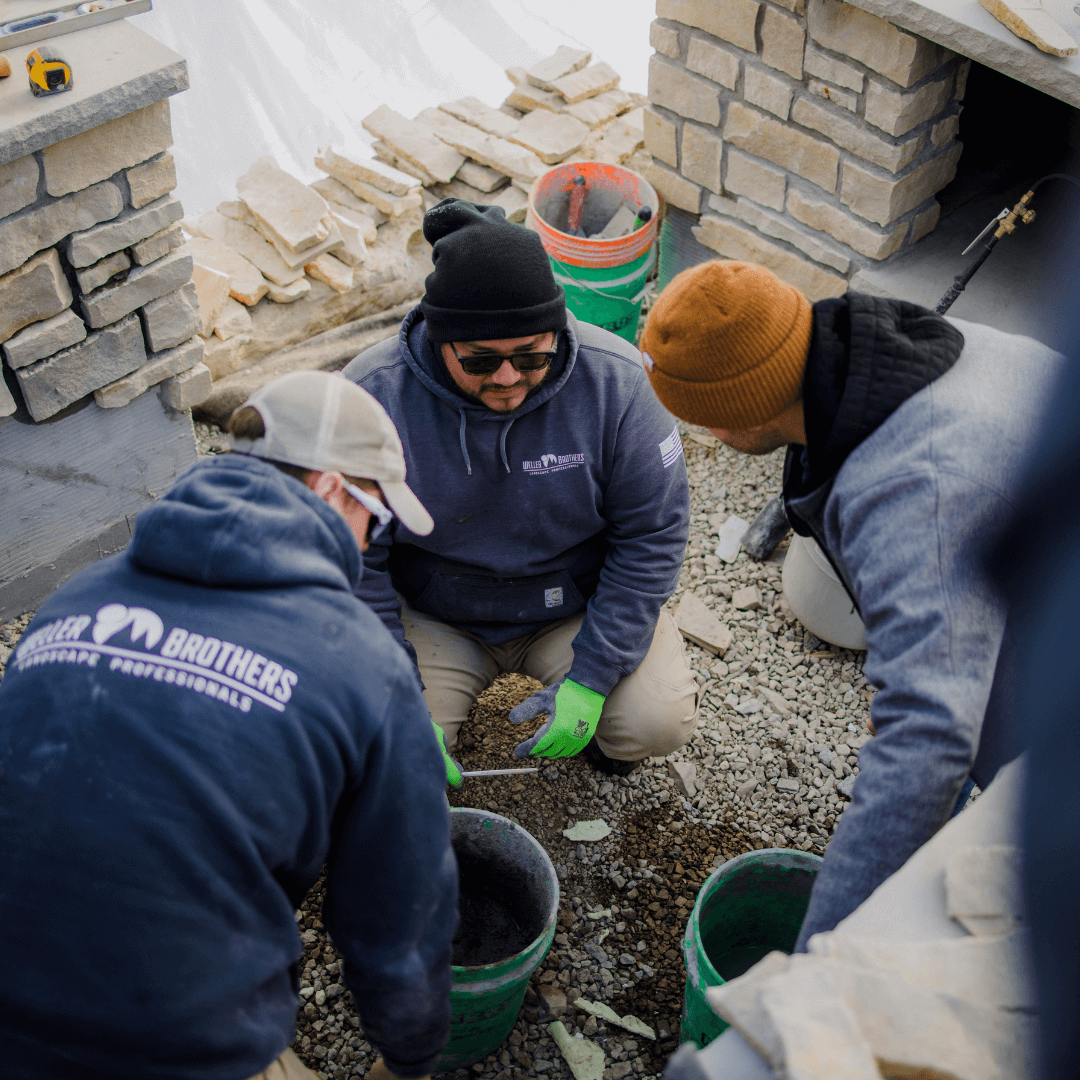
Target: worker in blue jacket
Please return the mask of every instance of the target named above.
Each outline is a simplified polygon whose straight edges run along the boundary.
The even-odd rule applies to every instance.
[[[378,620],[354,595],[369,540],[394,517],[422,536],[432,521],[404,481],[406,469],[393,425],[373,398],[339,376],[305,371],[284,376],[257,392],[229,423],[236,452],[198,463],[138,519],[129,549],[78,574],[41,606],[8,663],[0,694],[0,920],[4,928],[4,977],[0,984],[1,1073],[9,1080],[314,1078],[291,1052],[302,948],[294,913],[325,864],[330,878],[324,915],[368,1039],[384,1055],[373,1075],[418,1078],[430,1072],[449,1034],[450,943],[456,924],[457,878],[449,836],[444,766],[412,666]]]
[[[399,642],[416,658],[433,720],[451,746],[477,697],[503,672],[526,673],[545,686],[510,714],[514,723],[547,714],[541,731],[517,745],[517,756],[566,757],[581,753],[604,773],[624,775],[646,756],[664,756],[686,743],[696,726],[698,688],[672,619],[662,608],[677,586],[688,533],[688,489],[680,434],[649,386],[637,349],[619,337],[570,316],[538,234],[507,222],[501,210],[448,198],[427,212],[423,223],[434,263],[422,301],[404,320],[398,337],[366,350],[344,372],[383,404],[401,435],[408,470],[436,524],[429,536],[418,536],[399,520],[373,549],[357,594],[379,614]],[[447,760],[450,782],[458,780],[454,762]]]

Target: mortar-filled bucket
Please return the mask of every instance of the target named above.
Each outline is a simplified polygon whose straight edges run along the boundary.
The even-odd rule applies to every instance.
[[[687,972],[680,1042],[692,1041],[702,1048],[728,1028],[728,1024],[713,1012],[705,997],[706,990],[740,976],[771,951],[792,952],[808,905],[812,885],[822,857],[795,850],[773,848],[745,853],[721,865],[705,882],[698,895],[684,935],[683,949]]]
[[[641,306],[654,260],[658,220],[659,200],[653,187],[639,174],[617,165],[580,161],[557,166],[540,175],[530,189],[525,225],[539,234],[551,262],[556,281],[565,288],[568,309],[580,320],[602,327],[631,342],[635,341]],[[622,205],[634,211],[648,206],[652,218],[627,235],[608,239],[581,237],[567,233],[571,192],[576,176],[585,177],[586,195],[580,228],[587,234],[600,233]]]
[[[438,1062],[437,1071],[464,1068],[486,1057],[508,1037],[520,1013],[529,980],[548,952],[555,933],[559,900],[558,878],[548,855],[533,836],[505,817],[475,809],[453,808],[450,815],[452,843],[459,865],[459,926],[453,945],[450,1039]]]

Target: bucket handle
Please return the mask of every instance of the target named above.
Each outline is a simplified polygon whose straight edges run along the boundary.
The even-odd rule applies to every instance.
[[[556,281],[562,284],[570,284],[593,292],[605,299],[625,302],[631,305],[635,305],[641,301],[648,291],[648,274],[651,269],[655,250],[655,244],[650,250],[649,259],[642,268],[635,272],[622,278],[605,282],[604,287],[573,277],[569,268],[549,253],[550,260],[561,269],[567,272],[565,275],[557,273],[553,275]],[[639,277],[644,271],[646,282],[642,289],[631,298],[610,295],[604,290],[629,283]]]

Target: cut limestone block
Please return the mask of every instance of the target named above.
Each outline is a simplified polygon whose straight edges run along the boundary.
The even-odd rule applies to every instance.
[[[562,95],[554,92],[542,90],[527,84],[520,84],[515,86],[503,103],[502,110],[509,108],[515,111],[526,114],[538,109],[554,112],[563,112],[566,106],[566,102]]]
[[[510,137],[516,129],[519,122],[474,97],[465,97],[439,106],[444,112],[489,134],[504,138]]]
[[[589,51],[577,50],[567,46],[559,46],[554,54],[538,62],[526,71],[528,83],[545,90],[552,90],[554,81],[581,70],[588,65],[592,57]]]
[[[240,255],[260,271],[262,275],[279,285],[285,285],[303,276],[302,270],[295,269],[286,264],[277,250],[258,230],[245,223],[226,217],[214,210],[200,216],[194,224],[206,239],[215,241]]]
[[[407,196],[421,186],[419,181],[411,175],[395,169],[378,160],[365,158],[338,148],[328,146],[317,151],[315,162],[317,167],[331,174],[361,181],[391,196]]]
[[[113,175],[121,170],[148,160],[172,145],[169,104],[166,99],[116,118],[47,147],[43,150],[43,163],[47,190],[50,195],[61,196],[84,189]]]
[[[72,310],[68,309],[59,314],[26,327],[3,344],[3,352],[11,369],[18,369],[45,358],[84,339],[87,333],[85,325]]]
[[[58,314],[71,304],[72,294],[55,249],[50,249],[32,258],[22,266],[0,278],[0,342],[6,341],[22,328]]]
[[[526,148],[506,140],[489,135],[460,121],[437,109],[424,109],[417,117],[417,123],[425,126],[436,136],[470,158],[513,178],[530,183],[545,170],[543,163],[537,156]]]
[[[471,160],[467,160],[458,171],[455,179],[481,191],[487,193],[498,191],[510,183],[510,177],[495,170]]]
[[[31,154],[0,166],[0,218],[6,217],[15,213],[36,201],[39,168],[36,160]]]
[[[760,590],[757,586],[748,586],[734,591],[731,598],[732,607],[738,610],[755,610],[762,607],[762,598]]]
[[[297,254],[323,243],[330,235],[332,226],[325,200],[305,184],[280,168],[272,157],[264,156],[256,161],[249,171],[237,180],[237,191],[240,198],[263,226],[293,252]]]
[[[349,266],[354,267],[361,266],[366,260],[366,246],[362,228],[353,222],[348,215],[348,211],[340,213],[334,212],[333,217],[343,239],[342,246],[334,250],[334,257]],[[365,222],[369,221],[362,215],[355,215]]]
[[[305,272],[311,277],[323,282],[339,293],[347,292],[353,285],[353,269],[328,253],[324,253],[311,262],[305,265]]]
[[[199,305],[202,322],[201,335],[207,337],[212,333],[214,325],[230,295],[230,276],[225,272],[194,261],[191,278],[199,298]]]
[[[618,73],[606,63],[601,62],[552,81],[552,88],[563,96],[568,106],[616,88],[620,80]]]
[[[376,227],[388,221],[389,217],[372,204],[359,198],[339,181],[332,177],[328,176],[309,185],[331,204],[331,210],[336,206],[343,207],[347,210],[366,215]],[[374,238],[365,233],[365,243],[374,243]],[[219,206],[219,212],[226,212]]]
[[[139,312],[147,342],[151,350],[156,353],[174,347],[187,340],[200,331],[202,324],[197,291],[193,283],[189,281],[182,287],[143,306]]]
[[[252,325],[251,317],[246,307],[229,297],[214,324],[214,334],[221,340],[226,340],[241,334],[246,334],[250,340]]]
[[[424,126],[408,119],[383,104],[361,121],[365,129],[392,148],[396,155],[415,164],[440,182],[449,182],[464,161],[464,156],[437,138]]]
[[[90,327],[100,328],[116,321],[146,304],[179,288],[191,279],[193,266],[191,254],[185,248],[149,265],[132,269],[123,282],[106,285],[92,293],[79,298],[85,321]]]
[[[137,209],[173,191],[177,185],[174,159],[170,153],[166,152],[126,172],[131,198],[131,205]]]
[[[271,282],[269,293],[269,299],[275,303],[284,304],[292,303],[310,292],[311,286],[308,278],[304,277],[286,286],[277,286]]]
[[[183,344],[159,354],[130,374],[95,391],[94,395],[96,403],[102,408],[118,408],[126,405],[150,388],[170,377],[188,371],[201,362],[203,354],[202,338],[196,337]]]
[[[213,391],[213,379],[209,369],[205,364],[200,362],[187,371],[167,379],[162,385],[162,397],[173,411],[181,412],[189,410],[205,401]]]
[[[979,0],[980,5],[1017,36],[1032,43],[1043,52],[1060,57],[1075,55],[1078,51],[1077,44],[1065,29],[1059,25],[1049,13],[1044,10],[1039,0]]]
[[[620,89],[614,89],[566,107],[565,112],[591,127],[595,127],[619,115],[630,107],[633,100],[630,94]]]
[[[643,110],[639,109],[623,117],[617,118],[590,136],[582,147],[581,153],[587,154],[590,159],[612,164],[622,164],[645,145]],[[692,125],[684,125],[684,148],[686,145],[685,132]]]
[[[733,640],[732,633],[705,604],[701,599],[691,593],[684,593],[675,614],[675,621],[679,630],[684,636],[716,655],[723,656]]]
[[[130,258],[138,265],[146,265],[163,257],[183,245],[185,238],[181,227],[178,222],[130,247]]]
[[[215,240],[194,236],[182,249],[195,260],[196,264],[227,274],[229,278],[229,293],[237,300],[249,306],[256,304],[268,292],[269,284],[254,264],[237,252]]]
[[[54,245],[73,232],[90,229],[94,225],[115,218],[124,208],[123,198],[118,187],[111,182],[103,182],[48,204],[27,210],[0,221],[0,275],[20,266],[38,251]]]
[[[76,271],[76,277],[80,293],[88,293],[104,284],[117,274],[127,270],[131,265],[131,259],[126,251],[118,251],[97,262],[86,268]]]
[[[380,140],[375,140],[372,145],[378,160],[401,172],[414,177],[423,185],[429,185],[438,181],[426,170],[414,163],[402,158],[386,143]]]
[[[324,157],[316,157],[315,164],[341,183],[360,199],[368,202],[390,217],[398,217],[411,210],[422,206],[418,183],[408,194],[401,196],[391,195],[364,181],[338,170],[331,160]]]
[[[114,219],[83,232],[75,232],[67,242],[66,251],[69,260],[75,268],[88,266],[117,251],[128,247],[161,231],[180,219],[183,215],[183,208],[179,201],[170,194],[140,209],[125,212]]]
[[[132,315],[96,333],[89,334],[84,341],[16,372],[26,405],[35,421],[43,420],[102,386],[128,374],[145,363],[146,355],[143,335],[138,317]]]
[[[203,363],[207,366],[214,380],[221,379],[242,369],[247,362],[245,358],[245,348],[251,341],[251,335],[238,335],[225,341],[212,334],[204,343]]]
[[[293,269],[302,268],[304,264],[326,251],[330,251],[340,246],[343,241],[341,235],[328,206],[327,220],[330,224],[330,233],[327,239],[320,244],[301,252],[295,252],[286,244],[262,222],[257,222],[257,226],[262,234],[271,244],[289,267]]]
[[[520,121],[515,132],[510,136],[510,140],[531,150],[546,164],[557,164],[578,149],[591,131],[588,125],[566,114],[555,114],[540,110],[535,110]]]

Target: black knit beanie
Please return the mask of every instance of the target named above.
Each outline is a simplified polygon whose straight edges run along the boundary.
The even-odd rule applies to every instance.
[[[432,246],[433,271],[426,279],[426,293],[421,302],[429,339],[435,342],[492,340],[521,337],[561,330],[566,326],[565,293],[556,282],[539,234],[507,221],[501,208],[474,204],[450,197],[433,206],[424,216],[423,233]]]

